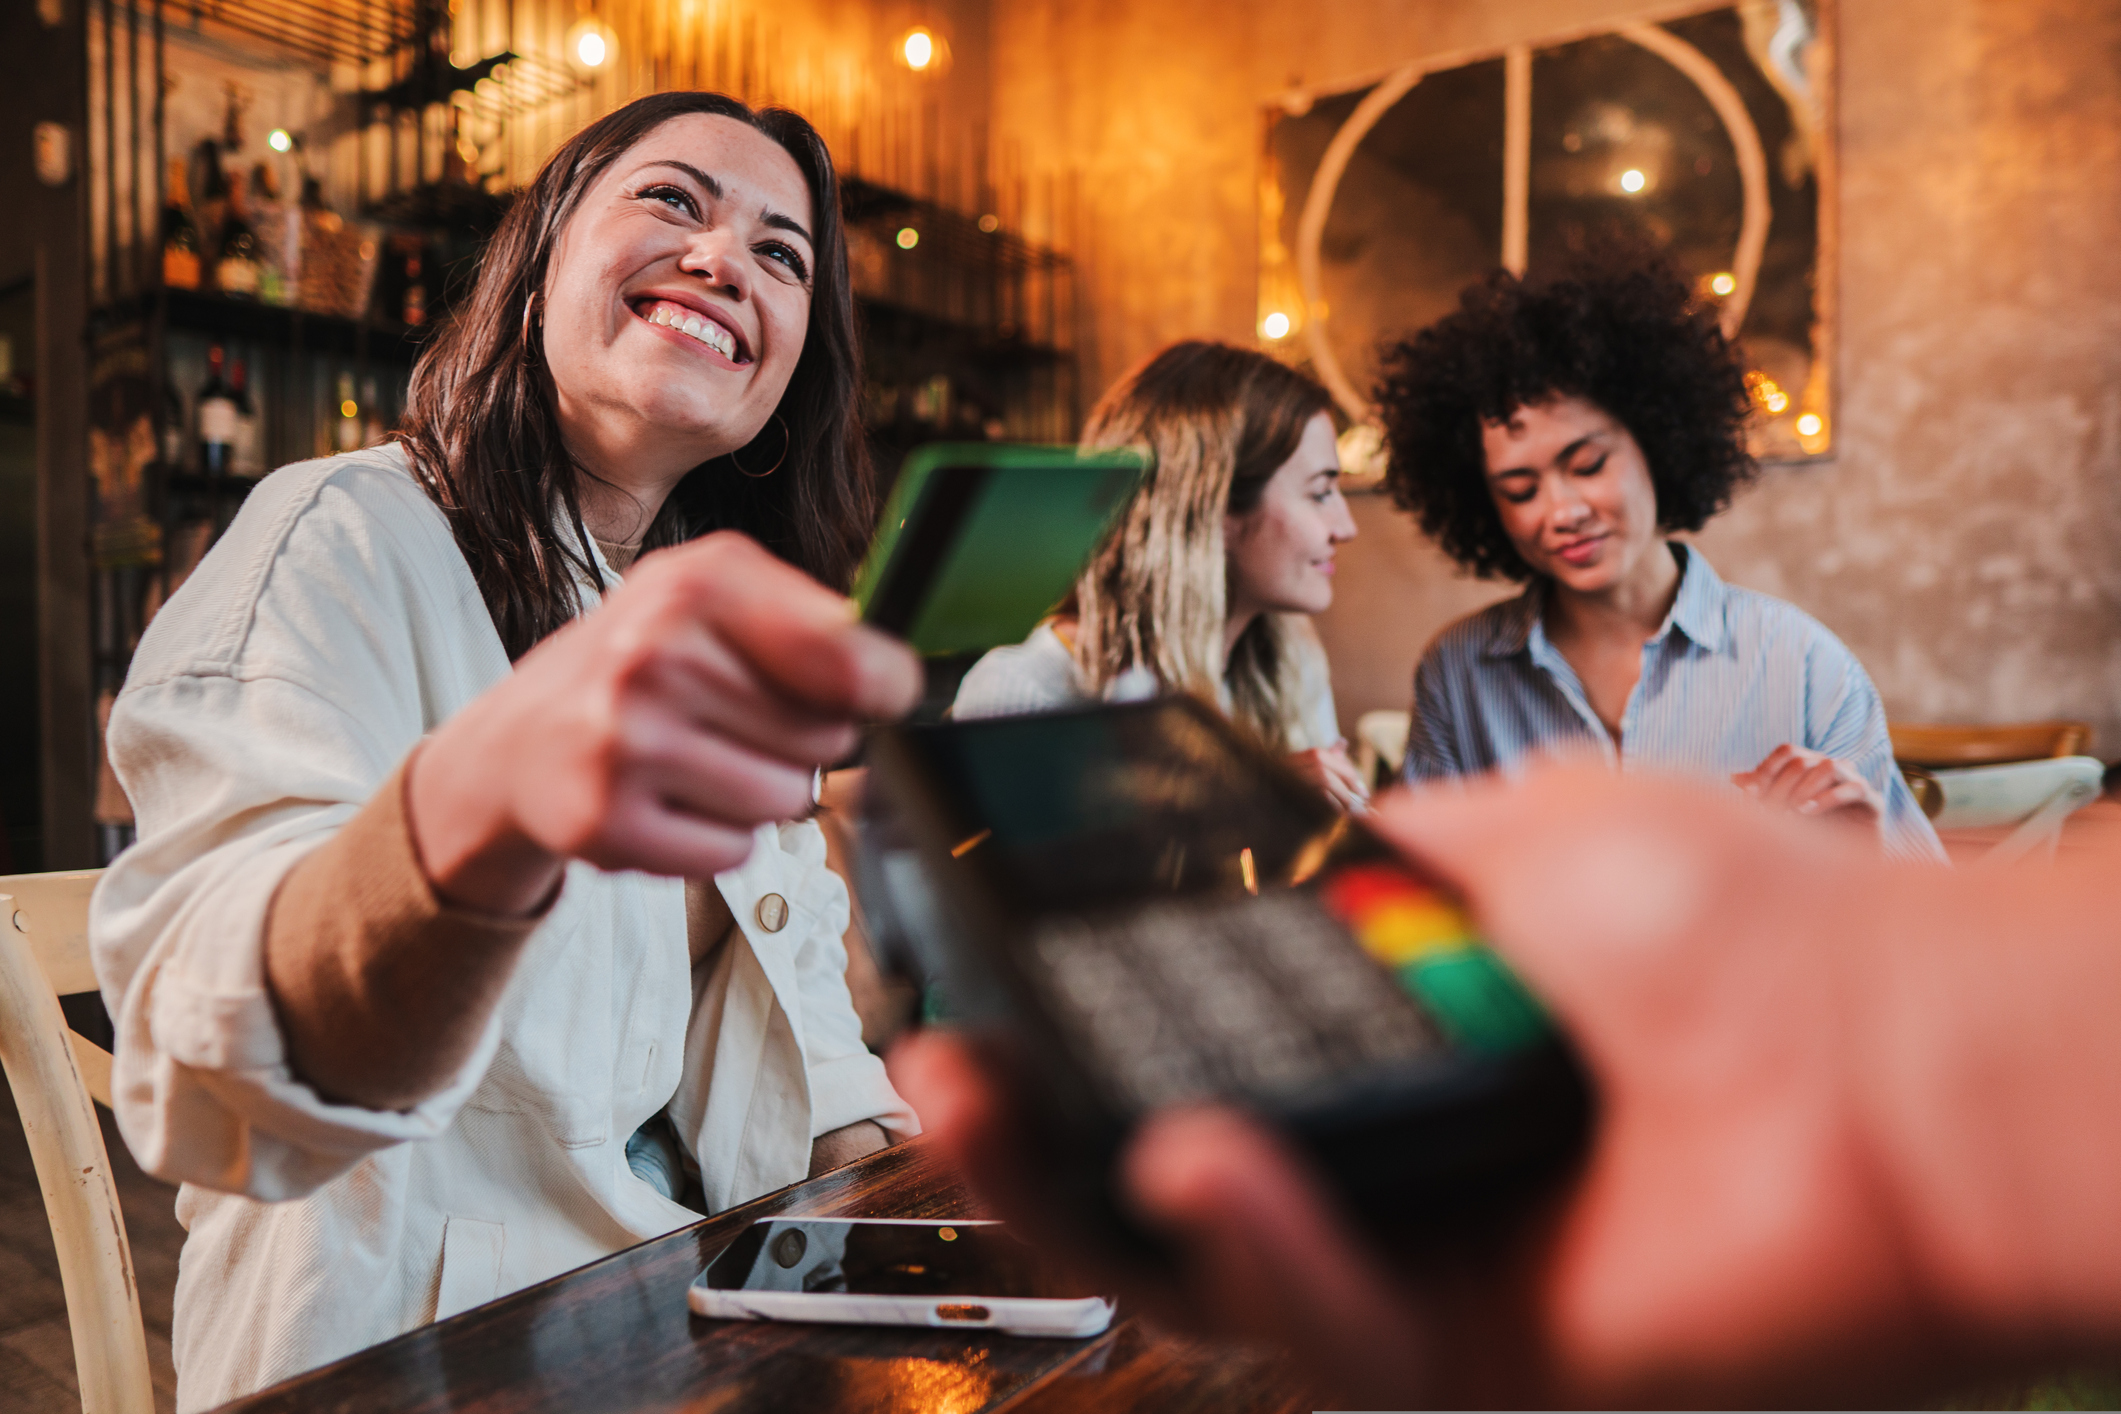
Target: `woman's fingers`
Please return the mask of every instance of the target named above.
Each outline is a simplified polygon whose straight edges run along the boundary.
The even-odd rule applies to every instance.
[[[766,821],[796,818],[809,811],[814,778],[812,765],[756,752],[729,737],[704,730],[668,711],[643,712],[627,773],[633,788],[679,812],[748,829]]]
[[[1866,782],[1859,779],[1841,778],[1799,806],[1799,813],[1825,816],[1832,814],[1866,815],[1874,818],[1882,814],[1877,795]]]
[[[853,602],[830,591],[745,537],[723,532],[644,559],[636,577],[678,596],[699,623],[734,647],[778,692],[823,712],[867,720],[895,717],[912,707],[923,682],[918,661],[907,647],[859,624]]]
[[[743,863],[749,856],[753,842],[750,827],[705,819],[669,808],[645,797],[625,802],[598,821],[598,830],[576,842],[567,853],[606,870],[635,870],[668,877],[707,878]]]
[[[727,737],[755,751],[807,768],[844,759],[858,740],[858,729],[847,715],[825,712],[778,692],[755,672],[731,645],[699,625],[687,625],[660,644],[639,688],[648,695],[668,702],[672,711],[697,731]]]

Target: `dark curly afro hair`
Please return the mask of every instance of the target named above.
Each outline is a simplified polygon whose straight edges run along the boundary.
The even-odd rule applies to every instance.
[[[1506,534],[1487,485],[1481,425],[1557,397],[1580,397],[1625,425],[1643,451],[1652,481],[1662,530],[1697,531],[1758,470],[1745,442],[1750,401],[1740,354],[1722,334],[1715,309],[1696,299],[1687,280],[1665,261],[1631,256],[1581,264],[1553,279],[1526,281],[1501,271],[1463,292],[1459,310],[1386,351],[1377,398],[1384,416],[1390,493],[1453,560],[1476,575],[1524,580],[1532,576]]]

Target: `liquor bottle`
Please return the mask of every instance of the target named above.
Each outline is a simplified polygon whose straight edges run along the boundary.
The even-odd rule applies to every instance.
[[[230,473],[239,414],[233,391],[224,377],[225,352],[218,340],[209,347],[208,379],[199,392],[196,404],[200,471],[210,478],[222,478]]]
[[[422,255],[416,247],[406,257],[404,269],[405,283],[401,314],[403,323],[409,326],[418,326],[426,323],[427,293],[423,277]]]
[[[225,295],[253,300],[258,297],[265,267],[263,253],[248,219],[243,201],[240,174],[228,174],[229,191],[228,214],[222,227],[215,271],[216,284]]]
[[[196,144],[191,161],[190,186],[195,199],[194,214],[200,235],[203,273],[210,282],[215,263],[212,253],[217,249],[221,227],[228,214],[229,189],[217,142],[210,137]]]
[[[340,372],[337,381],[338,400],[336,434],[336,448],[343,453],[357,450],[363,445],[363,431],[360,407],[354,396],[354,376],[349,372]]]
[[[171,382],[164,379],[162,387],[163,404],[160,453],[163,471],[176,472],[182,469],[186,439],[185,417],[182,399]]]
[[[179,158],[171,160],[167,196],[162,217],[163,253],[163,284],[171,288],[194,290],[200,286],[202,274],[202,242],[198,227],[192,216],[185,160]]]
[[[236,359],[232,366],[230,380],[231,397],[237,411],[230,460],[230,474],[240,477],[257,478],[265,473],[261,423],[247,386],[247,367],[244,360]]]
[[[377,379],[373,374],[363,379],[361,403],[362,446],[380,445],[386,432],[383,417],[383,406],[379,395]]]
[[[258,297],[263,303],[282,306],[292,303],[294,282],[291,266],[298,257],[297,236],[291,233],[291,224],[298,230],[297,214],[282,203],[279,179],[274,167],[261,160],[253,166],[247,190],[246,215],[261,253]]]

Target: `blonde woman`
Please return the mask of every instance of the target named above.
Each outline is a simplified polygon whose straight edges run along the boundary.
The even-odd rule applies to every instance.
[[[965,676],[952,711],[960,719],[1023,713],[1166,691],[1192,691],[1277,751],[1344,810],[1360,810],[1368,797],[1339,732],[1325,656],[1307,617],[1331,606],[1336,549],[1357,532],[1338,485],[1340,470],[1327,393],[1313,381],[1256,351],[1191,340],[1166,348],[1113,387],[1093,410],[1081,442],[1087,448],[1146,446],[1156,462],[1115,532],[1087,567],[1060,613],[1039,626],[1023,644],[991,651]]]

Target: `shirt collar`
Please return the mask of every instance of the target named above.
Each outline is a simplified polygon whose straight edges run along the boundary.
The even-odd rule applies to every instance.
[[[1695,645],[1709,652],[1719,651],[1725,642],[1725,585],[1696,548],[1674,544],[1682,559],[1682,579],[1672,608],[1654,640],[1661,639],[1675,626]],[[1526,652],[1535,633],[1544,638],[1542,623],[1546,591],[1545,580],[1534,580],[1517,599],[1508,602],[1484,650],[1484,657],[1505,658]]]
[[[1698,550],[1690,546],[1676,545],[1683,562],[1682,578],[1674,604],[1660,635],[1675,626],[1696,646],[1713,653],[1724,647],[1726,629],[1725,616],[1727,593],[1725,585]]]

